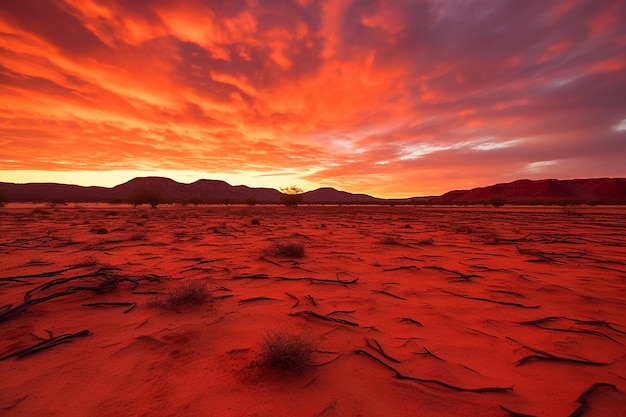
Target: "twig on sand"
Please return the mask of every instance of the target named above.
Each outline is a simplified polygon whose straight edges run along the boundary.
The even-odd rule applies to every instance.
[[[508,413],[513,417],[537,417],[534,415],[526,414],[513,411],[501,405],[499,405],[499,407]]]
[[[298,278],[279,276],[274,277],[279,280],[294,281],[308,281],[317,283],[321,283],[340,284],[345,286],[347,284],[353,284],[357,282],[358,278],[352,280],[346,281],[338,279],[338,278],[334,280],[330,279],[326,279],[310,277],[296,277]]]
[[[409,266],[401,266],[388,269],[383,269],[383,272],[389,272],[408,269],[413,270],[419,270],[420,268],[416,266],[412,265],[407,265]]]
[[[431,356],[436,359],[442,361],[444,361],[444,359],[443,359],[438,356],[434,354],[425,347],[423,347],[424,352],[423,353],[419,352],[415,354],[418,354],[427,355]]]
[[[615,390],[616,386],[613,384],[600,382],[593,384],[588,388],[578,397],[576,401],[581,404],[569,417],[579,417],[583,415],[587,408],[588,404],[588,397],[597,389],[601,387],[607,387]]]
[[[22,350],[0,357],[0,361],[8,359],[14,357],[23,357],[57,345],[71,341],[71,339],[82,336],[90,335],[92,333],[88,330],[83,330],[76,333],[70,334],[64,334],[48,339]]]
[[[493,300],[485,298],[477,297],[473,297],[452,292],[443,290],[443,292],[459,297],[467,299],[487,302],[499,304],[504,305],[512,306],[529,309],[535,309],[540,307],[540,305],[529,306],[517,303],[511,302]]]
[[[563,316],[551,316],[533,320],[521,322],[517,324],[528,325],[532,325],[542,329],[560,331],[591,334],[607,338],[615,342],[619,343],[618,341],[603,333],[596,331],[577,329],[568,329],[549,327],[545,327],[544,323],[560,320],[565,320],[573,322],[580,325],[598,326],[602,326],[622,334],[626,334],[626,332],[620,330],[612,326],[612,324],[605,321],[597,320],[582,320],[574,319]]]
[[[435,266],[427,266],[423,268],[438,270],[436,271],[442,272],[446,272],[457,275],[459,279],[466,281],[468,281],[473,278],[483,278],[483,276],[475,274],[466,274],[456,270],[453,270],[438,266],[434,265]]]
[[[342,324],[358,327],[360,325],[357,323],[342,319],[331,317],[326,316],[328,315],[324,315],[311,311],[301,311],[297,312],[288,314],[291,316],[308,315],[322,320],[336,322]]]
[[[245,303],[258,301],[269,300],[277,300],[274,298],[263,296],[258,296],[260,297],[255,297],[243,299],[238,302],[241,303]]]
[[[372,338],[373,339],[366,338],[365,341],[366,339],[367,346],[373,349],[379,353],[384,357],[389,360],[396,363],[400,363],[401,362],[397,359],[392,357],[386,353],[384,351],[382,347],[378,341],[376,339]]]
[[[317,307],[318,305],[314,298],[309,294],[308,295],[304,297],[309,300],[313,305]]]
[[[232,277],[231,279],[235,280],[248,279],[269,279],[269,276],[266,274],[240,274],[242,275],[237,275]]]
[[[422,323],[412,318],[408,317],[404,317],[399,319],[402,322],[407,322],[418,325],[420,327],[424,327]]]
[[[136,307],[137,303],[135,302],[98,302],[94,303],[90,303],[82,304],[82,306],[100,307],[101,306],[126,306],[130,307],[125,310],[124,311],[124,315],[125,314],[131,311]]]
[[[373,293],[377,293],[387,295],[397,299],[406,300],[407,300],[406,298],[390,293],[384,290],[372,290]]]
[[[295,304],[290,308],[294,308],[299,305],[300,301],[297,297],[292,294],[286,292],[285,294],[291,298],[296,301]]]
[[[267,258],[268,257],[263,256],[259,258],[259,259],[267,262],[277,266],[283,267],[285,265],[282,265],[279,263]]]
[[[364,354],[393,372],[398,379],[407,380],[428,384],[434,384],[456,391],[481,393],[484,392],[499,392],[512,391],[514,386],[506,387],[490,387],[470,388],[466,388],[453,385],[441,381],[430,379],[426,379],[405,375],[401,373],[396,369],[382,360],[363,350],[358,349],[353,352],[360,354]]]
[[[585,365],[600,366],[609,365],[610,363],[592,361],[585,359],[570,358],[564,357],[560,357],[547,352],[530,347],[512,338],[507,336],[506,338],[512,341],[533,352],[533,355],[529,355],[519,360],[518,361],[515,366],[519,366],[525,363],[530,360],[542,360],[553,361],[568,362],[572,363]]]

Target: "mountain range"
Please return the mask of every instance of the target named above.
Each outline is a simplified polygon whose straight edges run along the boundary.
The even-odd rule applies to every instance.
[[[626,178],[595,178],[591,179],[559,180],[555,179],[537,180],[521,180],[468,190],[457,190],[448,192],[440,196],[420,197],[401,199],[383,199],[364,194],[355,194],[330,188],[321,188],[303,193],[303,203],[356,204],[468,204],[561,204],[578,203],[603,204],[626,204]],[[156,177],[139,177],[111,188],[93,186],[89,187],[51,183],[36,183],[20,184],[0,182],[0,198],[8,201],[33,202],[59,201],[76,202],[127,202],[132,194],[138,190],[150,190],[158,193],[163,202],[210,202],[214,203],[237,202],[280,203],[281,192],[271,188],[253,188],[242,185],[233,186],[224,181],[203,179],[189,184],[180,183],[168,178]]]

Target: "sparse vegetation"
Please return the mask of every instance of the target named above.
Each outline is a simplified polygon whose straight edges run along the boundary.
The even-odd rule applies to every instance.
[[[163,202],[164,200],[161,192],[157,190],[151,189],[138,188],[131,192],[128,198],[128,202],[133,205],[133,207],[144,204],[150,204],[153,209],[157,208],[157,205]]]
[[[9,202],[9,199],[7,195],[4,191],[5,190],[0,189],[0,207],[3,207],[5,203]]]
[[[506,203],[504,199],[503,198],[498,196],[493,196],[489,201],[490,204],[495,207],[498,208],[502,206]]]
[[[213,296],[209,291],[205,281],[196,280],[183,283],[160,299],[151,300],[148,304],[149,307],[161,307],[174,310],[205,304],[210,304],[213,300]]]
[[[288,187],[280,188],[281,193],[280,200],[283,205],[290,207],[297,207],[303,200],[302,189],[294,185]]]
[[[291,243],[283,244],[277,243],[265,251],[264,255],[282,256],[290,258],[300,258],[304,257],[305,253],[305,247],[301,244],[295,243]]]
[[[132,234],[129,238],[130,241],[143,241],[147,240],[147,235],[144,233],[139,232]]]
[[[302,372],[311,365],[311,358],[314,351],[313,345],[307,337],[279,330],[268,333],[264,335],[261,343],[260,366],[279,370],[284,372],[297,373]]]
[[[388,236],[383,238],[382,238],[380,242],[381,244],[390,245],[402,245],[402,243],[396,238],[394,237]]]
[[[251,222],[252,225],[260,225],[260,220],[258,219],[252,219]]]

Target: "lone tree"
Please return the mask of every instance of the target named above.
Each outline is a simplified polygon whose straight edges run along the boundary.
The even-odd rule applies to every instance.
[[[300,188],[294,185],[288,187],[280,188],[281,193],[280,199],[281,203],[287,206],[296,208],[303,200],[303,189]]]
[[[142,204],[150,204],[153,209],[157,207],[157,205],[163,202],[163,198],[161,192],[153,189],[137,188],[131,192],[127,201],[135,207]]]
[[[0,189],[0,206],[1,208],[4,204],[5,203],[9,202],[9,198],[5,192],[4,190]]]

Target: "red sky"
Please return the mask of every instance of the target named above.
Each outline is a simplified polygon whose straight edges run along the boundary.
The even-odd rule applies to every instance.
[[[622,0],[401,0],[325,1],[303,0],[135,0],[1,0],[0,5],[0,181],[21,182],[53,181],[89,185],[114,185],[140,175],[164,175],[187,183],[199,178],[224,179],[234,184],[277,187],[295,184],[307,189],[327,186],[384,197],[404,197],[433,194],[525,178],[625,177],[626,165],[626,3]]]

